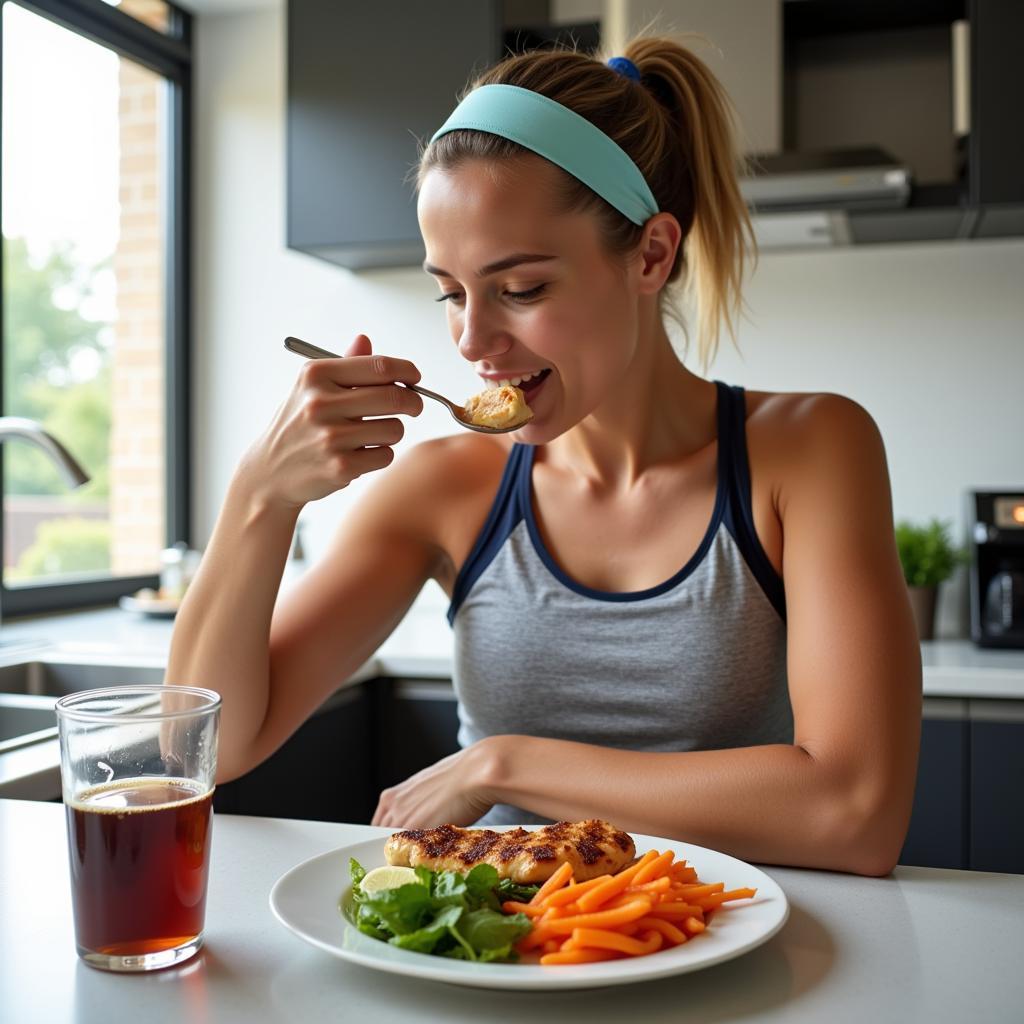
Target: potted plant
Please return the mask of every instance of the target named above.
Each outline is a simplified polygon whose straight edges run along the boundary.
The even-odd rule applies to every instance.
[[[917,525],[905,520],[897,523],[895,529],[897,548],[908,590],[920,640],[933,639],[937,591],[940,583],[949,578],[955,568],[963,558],[964,553],[953,544],[950,535],[950,524],[934,518],[925,525]]]

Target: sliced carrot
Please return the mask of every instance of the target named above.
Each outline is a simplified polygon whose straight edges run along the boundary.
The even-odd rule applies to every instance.
[[[704,931],[706,927],[704,922],[695,917],[687,917],[683,923],[683,929],[688,935],[692,936]]]
[[[733,900],[753,898],[756,894],[757,889],[748,887],[711,894],[701,899],[700,903],[706,909],[720,905],[722,903]]]
[[[702,916],[703,912],[703,908],[698,905],[672,901],[662,901],[654,904],[654,910],[661,916],[673,916],[677,917]]]
[[[651,916],[640,919],[634,923],[638,929],[651,929],[657,931],[671,944],[678,945],[686,942],[688,938],[685,932],[666,920]]]
[[[580,896],[579,903],[581,910],[585,912],[591,911],[622,891],[632,883],[637,873],[658,857],[657,851],[649,851],[642,858],[633,865],[613,875],[603,884]]]
[[[554,965],[581,964],[591,962],[617,959],[618,955],[615,951],[603,949],[589,948],[555,952],[541,956],[540,961],[541,965]]]
[[[664,875],[655,880],[640,884],[633,884],[627,887],[626,893],[643,892],[650,894],[659,893],[667,893],[670,889],[670,878],[666,875]]]
[[[573,883],[546,896],[541,905],[545,907],[558,906],[575,901],[577,897],[601,884],[614,876],[610,875],[603,875],[581,883]]]
[[[572,878],[573,870],[571,865],[567,862],[562,862],[555,871],[542,885],[532,898],[530,902],[535,905],[540,904],[546,896],[565,885]]]
[[[633,880],[634,884],[641,884],[656,879],[669,869],[674,858],[674,851],[668,850],[661,854],[645,865],[637,872]]]
[[[689,885],[683,885],[682,890],[683,894],[692,899],[718,892],[724,891],[724,883],[720,883]]]
[[[570,915],[552,920],[545,928],[552,934],[570,934],[574,928],[608,928],[635,920],[649,913],[652,905],[650,900],[638,897],[625,905],[612,910]]]
[[[523,913],[532,918],[538,918],[544,914],[544,908],[516,901],[508,900],[501,903],[501,908],[505,913],[512,914],[519,912]]]
[[[661,934],[655,930],[645,931],[641,939],[633,938],[612,930],[591,928],[578,928],[573,931],[572,938],[575,948],[598,948],[614,950],[634,956],[648,955],[661,947],[663,940]]]

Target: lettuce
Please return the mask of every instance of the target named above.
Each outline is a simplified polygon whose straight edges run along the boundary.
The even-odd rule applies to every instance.
[[[538,886],[519,886],[507,879],[499,879],[495,867],[485,864],[478,865],[465,875],[452,871],[434,872],[422,867],[416,867],[417,882],[372,894],[365,894],[359,885],[366,871],[356,860],[350,859],[349,866],[352,885],[352,903],[345,913],[359,931],[401,948],[423,953],[480,962],[518,960],[514,946],[531,928],[530,919],[523,913],[505,914],[500,909],[502,901],[509,899],[529,899],[537,890]]]

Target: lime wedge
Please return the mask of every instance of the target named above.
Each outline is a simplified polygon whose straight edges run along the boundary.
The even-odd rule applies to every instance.
[[[388,865],[374,868],[365,875],[360,884],[362,891],[366,894],[372,894],[383,890],[394,889],[406,884],[419,883],[415,870],[409,867]]]

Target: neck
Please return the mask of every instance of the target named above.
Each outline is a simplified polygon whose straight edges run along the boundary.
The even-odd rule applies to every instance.
[[[585,477],[594,488],[609,492],[629,490],[651,468],[683,459],[713,442],[717,436],[715,384],[688,371],[675,353],[656,307],[642,312],[635,354],[614,394],[576,427],[547,446],[549,460]]]

